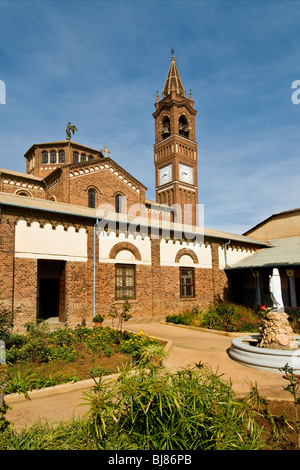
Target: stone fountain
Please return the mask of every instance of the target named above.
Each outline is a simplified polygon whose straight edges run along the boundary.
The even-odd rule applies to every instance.
[[[288,316],[284,311],[284,307],[282,299],[280,275],[278,269],[274,267],[272,276],[270,278],[270,294],[273,304],[273,308],[267,313],[262,321],[262,325],[259,334],[251,334],[239,337],[233,339],[228,354],[232,359],[246,366],[257,369],[282,374],[279,369],[284,367],[287,364],[292,367],[295,373],[300,374],[300,336],[294,335],[293,331],[288,320]]]

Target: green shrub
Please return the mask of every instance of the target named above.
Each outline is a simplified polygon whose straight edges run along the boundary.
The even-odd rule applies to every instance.
[[[4,308],[0,308],[0,341],[7,343],[10,337],[13,326],[13,313]]]
[[[167,315],[166,320],[166,322],[177,324],[189,324],[185,322],[187,321],[184,315],[182,314],[175,314],[171,315]]]
[[[219,301],[212,304],[204,315],[203,320],[203,327],[211,328],[228,331],[234,331],[235,309],[234,305],[226,302]]]
[[[206,328],[231,332],[255,332],[259,331],[260,322],[262,317],[260,313],[249,307],[242,306],[222,301],[218,301],[210,305],[208,309],[203,312],[195,308],[191,311],[185,311],[180,314],[167,315],[166,322],[188,325]]]
[[[8,428],[5,433],[0,433],[0,450],[95,450],[95,445],[93,441],[88,435],[88,425],[77,418],[68,423],[60,423],[56,425],[38,422],[31,427],[27,427],[18,433],[12,428]]]
[[[185,369],[172,373],[159,368],[130,370],[122,370],[119,380],[112,382],[106,381],[102,378],[95,385],[91,391],[84,393],[86,403],[89,407],[86,414],[89,424],[89,435],[94,439],[98,449],[109,449],[113,438],[116,450],[119,437],[126,435],[130,436],[131,446],[143,450],[252,450],[260,448],[260,432],[249,409],[243,406],[235,396],[230,385],[225,383],[209,369],[199,364],[195,369]]]

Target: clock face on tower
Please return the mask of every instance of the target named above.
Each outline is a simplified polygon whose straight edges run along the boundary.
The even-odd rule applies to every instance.
[[[193,181],[193,170],[190,166],[182,165],[184,164],[179,164],[179,174],[180,180],[188,183],[192,183]]]
[[[172,165],[170,164],[160,169],[160,184],[164,184],[167,183],[172,180]]]

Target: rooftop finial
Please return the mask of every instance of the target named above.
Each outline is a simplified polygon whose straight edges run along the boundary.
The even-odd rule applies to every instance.
[[[173,58],[175,52],[176,51],[172,48],[170,52],[171,52]]]

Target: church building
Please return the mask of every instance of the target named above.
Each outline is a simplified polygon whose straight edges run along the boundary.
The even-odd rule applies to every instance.
[[[56,318],[61,322],[79,323],[92,320],[93,316],[99,313],[107,315],[112,307],[121,308],[126,297],[132,305],[131,314],[138,317],[161,316],[194,308],[205,309],[216,299],[229,298],[232,290],[231,279],[238,279],[242,264],[269,247],[269,241],[252,233],[243,235],[228,233],[202,227],[199,218],[197,166],[198,154],[195,127],[196,112],[191,92],[187,98],[173,54],[161,98],[157,93],[153,115],[155,125],[154,140],[154,178],[156,191],[156,201],[147,199],[145,186],[111,158],[106,147],[100,151],[75,142],[71,139],[70,122],[65,140],[35,144],[25,153],[26,173],[0,169],[0,255],[1,259],[0,298],[1,308],[14,312],[16,326],[39,319]]]

